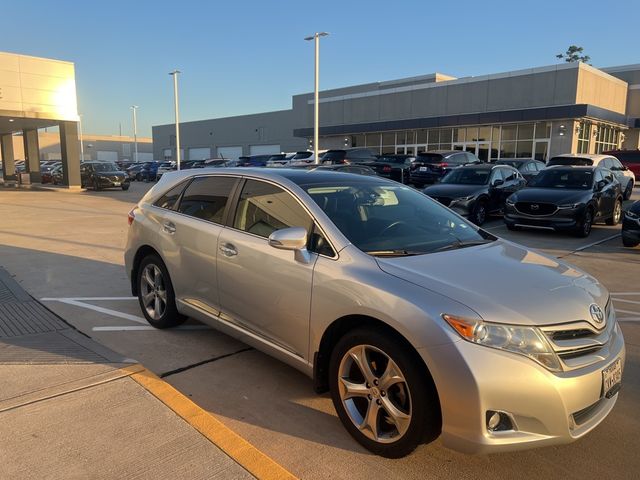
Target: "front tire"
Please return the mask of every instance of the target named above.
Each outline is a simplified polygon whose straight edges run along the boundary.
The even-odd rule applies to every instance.
[[[487,213],[487,202],[484,200],[478,200],[474,205],[472,212],[469,218],[475,225],[480,226],[486,221]]]
[[[384,331],[373,329],[357,329],[349,332],[338,341],[331,354],[329,370],[331,395],[335,408],[342,423],[355,440],[373,453],[389,458],[399,458],[411,453],[422,441],[432,441],[439,435],[441,428],[441,417],[438,398],[430,378],[419,366],[420,360],[411,354],[411,350]]]
[[[593,222],[593,212],[591,208],[587,208],[574,234],[579,237],[584,238],[588,237],[591,231],[592,226]]]
[[[175,295],[169,274],[164,263],[158,255],[150,254],[143,259],[138,268],[137,287],[139,303],[142,311],[149,324],[156,328],[162,329],[177,326],[183,323],[187,319],[176,310]]]
[[[640,242],[633,240],[624,236],[622,236],[622,242],[624,247],[633,248],[631,247],[636,247]]]
[[[100,189],[100,187],[97,179],[94,179],[93,183],[93,187],[94,191],[99,191]]]

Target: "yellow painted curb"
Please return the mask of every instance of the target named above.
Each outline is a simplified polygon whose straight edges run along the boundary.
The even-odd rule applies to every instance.
[[[227,427],[208,412],[197,405],[170,385],[146,369],[139,371],[133,371],[136,366],[123,369],[131,373],[130,377],[152,394],[249,472],[257,478],[266,480],[285,479],[295,480],[297,478],[277,463]]]

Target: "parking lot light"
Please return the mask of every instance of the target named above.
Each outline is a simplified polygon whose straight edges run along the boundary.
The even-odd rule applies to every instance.
[[[319,39],[324,36],[328,36],[329,32],[316,32],[313,36],[305,37],[304,40],[309,41],[313,40],[315,45],[315,67],[314,90],[314,138],[313,142],[314,154],[314,163],[319,164],[318,152],[319,146]]]
[[[136,112],[139,107],[137,105],[133,105],[129,108],[131,108],[133,116],[133,122],[134,144],[134,159],[137,164],[138,161],[138,156],[137,135],[137,117]]]
[[[179,172],[181,161],[180,145],[179,126],[179,111],[178,88],[178,76],[181,72],[177,69],[169,73],[169,74],[173,76],[174,90],[174,98],[175,118],[176,152],[176,168]]]

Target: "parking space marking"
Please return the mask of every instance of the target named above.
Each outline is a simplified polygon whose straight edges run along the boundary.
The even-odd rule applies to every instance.
[[[614,302],[622,302],[627,303],[640,305],[640,301],[629,300],[617,298],[613,298]]]
[[[112,332],[115,331],[153,331],[158,329],[149,325],[141,325],[139,326],[103,326],[93,327],[92,330],[97,332],[104,331]],[[191,330],[189,331],[198,330],[210,330],[211,327],[204,325],[182,325],[177,327],[173,327],[170,331]]]
[[[90,304],[71,298],[42,298],[41,301],[54,301],[87,309],[102,313],[116,317],[121,318],[145,325],[149,324],[145,319],[139,316],[128,314],[111,309]],[[103,300],[105,298],[96,297],[88,297],[91,298]],[[109,299],[114,297],[105,297]]]
[[[56,301],[64,300],[87,301],[112,301],[133,300],[137,300],[138,297],[129,296],[127,297],[76,297],[54,298],[41,298],[40,301]]]
[[[615,292],[617,293],[611,292],[611,295],[614,296],[640,296],[640,292]]]

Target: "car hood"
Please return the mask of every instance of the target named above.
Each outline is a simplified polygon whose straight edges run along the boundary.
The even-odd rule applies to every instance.
[[[591,194],[591,190],[563,189],[526,187],[513,194],[510,198],[514,201],[535,202],[551,203],[556,204],[584,202]]]
[[[522,325],[549,325],[581,320],[591,321],[590,305],[596,302],[604,311],[608,298],[608,292],[596,279],[577,269],[554,258],[500,239],[488,244],[444,252],[396,258],[375,258],[379,266],[386,273],[450,298],[471,308],[486,321]]]
[[[474,195],[474,196],[487,191],[487,185],[470,185],[448,184],[438,184],[426,188],[422,192],[430,196],[456,198],[464,197]]]

